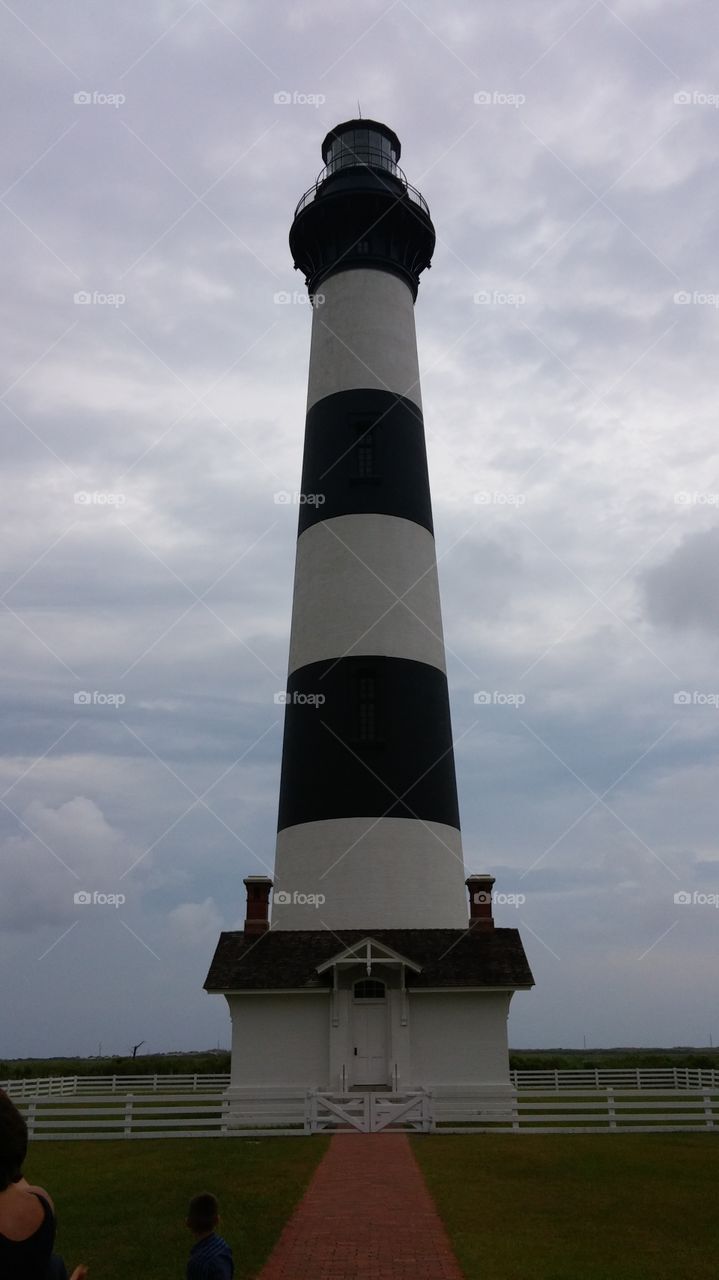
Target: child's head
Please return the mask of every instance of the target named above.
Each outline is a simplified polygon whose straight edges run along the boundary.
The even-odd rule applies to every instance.
[[[211,1233],[219,1222],[219,1209],[217,1197],[210,1193],[202,1193],[193,1197],[189,1204],[186,1222],[188,1226],[193,1233],[201,1236]]]

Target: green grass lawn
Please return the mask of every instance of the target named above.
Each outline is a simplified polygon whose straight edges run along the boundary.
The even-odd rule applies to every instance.
[[[415,1153],[446,1225],[467,1280],[717,1280],[719,1251],[719,1217],[717,1195],[719,1148],[716,1134],[680,1134],[659,1135],[436,1135],[412,1139]]]
[[[57,1249],[72,1267],[82,1260],[91,1267],[90,1280],[124,1280],[136,1276],[153,1280],[182,1280],[192,1237],[183,1222],[190,1197],[205,1189],[219,1196],[222,1219],[220,1230],[234,1250],[236,1280],[249,1280],[257,1274],[328,1145],[324,1137],[288,1138],[65,1142],[32,1143],[25,1170],[29,1180],[47,1188],[55,1202],[59,1222]]]

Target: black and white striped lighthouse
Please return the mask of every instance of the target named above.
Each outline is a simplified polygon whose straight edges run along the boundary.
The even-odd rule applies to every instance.
[[[289,244],[313,298],[311,351],[282,763],[272,923],[281,930],[362,928],[467,928],[467,912],[450,715],[413,310],[421,271],[429,267],[436,237],[427,204],[399,169],[400,143],[395,133],[382,123],[357,118],[331,129],[321,146],[325,168],[296,208]]]

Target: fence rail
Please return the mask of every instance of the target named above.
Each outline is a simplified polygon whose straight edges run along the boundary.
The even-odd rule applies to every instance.
[[[298,1090],[273,1091],[270,1096],[238,1099],[220,1090],[177,1092],[126,1092],[64,1095],[48,1094],[15,1099],[28,1122],[29,1136],[35,1140],[122,1139],[212,1137],[305,1134],[335,1127],[366,1129],[359,1111],[370,1106],[369,1130],[399,1126],[454,1134],[475,1132],[572,1133],[707,1131],[719,1132],[719,1088],[701,1090],[679,1089],[635,1090],[591,1087],[540,1094],[535,1089],[490,1099],[475,1090],[400,1095],[319,1095]]]
[[[692,1090],[719,1089],[719,1069],[671,1068],[614,1068],[510,1071],[510,1080],[513,1087],[521,1091],[535,1090],[563,1092],[579,1088],[621,1088],[633,1090],[662,1089]],[[61,1076],[30,1079],[17,1078],[0,1082],[0,1087],[16,1098],[31,1098],[47,1096],[71,1096],[83,1094],[164,1092],[221,1091],[230,1086],[229,1073],[196,1074],[150,1074],[93,1076],[89,1075]]]
[[[82,1094],[160,1092],[221,1091],[230,1085],[230,1073],[220,1073],[210,1074],[196,1073],[192,1074],[152,1074],[95,1076],[91,1075],[60,1076],[31,1079],[18,1078],[0,1082],[0,1087],[16,1099],[50,1096],[73,1096]]]
[[[433,1100],[433,1130],[449,1133],[490,1132],[565,1133],[719,1131],[719,1090],[693,1091],[686,1089],[627,1090],[610,1088],[561,1089],[561,1098],[529,1093],[517,1093],[512,1101],[497,1100],[494,1104],[473,1100],[471,1095],[448,1097],[436,1096]]]
[[[658,1068],[612,1068],[525,1070],[510,1071],[511,1084],[518,1089],[552,1089],[557,1091],[591,1086],[598,1088],[620,1087],[639,1090],[648,1089],[719,1089],[719,1070],[680,1067]]]

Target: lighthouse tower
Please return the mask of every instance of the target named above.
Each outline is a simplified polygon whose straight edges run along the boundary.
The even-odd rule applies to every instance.
[[[443,637],[413,309],[421,273],[430,263],[436,237],[427,204],[399,169],[400,143],[392,129],[371,120],[352,120],[331,130],[323,142],[324,171],[296,208],[289,245],[313,299],[311,349],[276,853],[273,921],[279,929],[316,927],[316,914],[305,905],[308,895],[323,895],[323,918],[330,927],[464,927],[466,900]]]
[[[222,933],[204,986],[228,999],[233,1028],[230,1124],[243,1128],[385,1127],[388,1115],[376,1098],[393,1093],[403,1115],[425,1128],[444,1114],[478,1121],[486,1104],[494,1118],[510,1097],[506,1022],[510,999],[534,982],[517,929],[494,927],[492,875],[464,875],[444,648],[414,322],[419,276],[430,264],[436,238],[427,203],[399,169],[400,141],[387,125],[357,118],[333,128],[322,143],[323,171],[296,207],[289,244],[314,302],[274,876],[249,875],[244,929]]]

